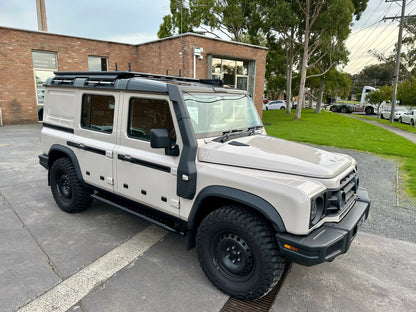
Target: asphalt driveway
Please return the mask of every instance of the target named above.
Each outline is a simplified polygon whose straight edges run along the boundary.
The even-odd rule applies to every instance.
[[[42,308],[51,304],[55,311],[206,311],[219,312],[228,298],[212,286],[199,267],[195,250],[186,251],[186,238],[165,231],[129,214],[97,202],[87,211],[77,214],[66,214],[56,206],[47,183],[47,171],[38,164],[40,124],[0,127],[0,311],[49,311]],[[333,262],[311,267],[293,265],[270,311],[413,311],[416,304],[416,211],[413,201],[398,191],[397,163],[370,154],[348,151],[342,151],[353,155],[358,160],[361,185],[367,188],[372,199],[372,208],[369,218],[354,241],[348,254],[339,257]]]

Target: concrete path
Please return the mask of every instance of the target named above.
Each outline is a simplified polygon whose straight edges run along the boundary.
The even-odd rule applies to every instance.
[[[66,214],[56,206],[47,183],[47,171],[38,164],[40,125],[0,126],[0,312],[26,311],[129,312],[200,311],[219,312],[229,298],[211,285],[201,270],[194,250],[186,251],[186,238],[167,232],[127,213],[97,202],[87,211],[77,214]],[[349,312],[372,311],[388,311],[403,312],[412,311],[416,305],[416,209],[397,205],[396,194],[397,163],[366,153],[347,151],[358,160],[361,184],[368,189],[373,202],[370,216],[353,242],[349,253],[341,256],[333,262],[311,267],[293,266],[270,311],[342,311]]]
[[[376,121],[374,120],[370,120],[362,118],[361,119],[358,115],[354,115],[342,114],[345,116],[351,117],[353,118],[360,119],[360,120],[380,127],[385,129],[396,134],[405,138],[416,144],[416,133],[411,132],[389,125],[384,124]],[[407,125],[411,128],[413,126]]]

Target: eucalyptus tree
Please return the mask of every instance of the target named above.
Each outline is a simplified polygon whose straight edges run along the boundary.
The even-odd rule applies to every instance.
[[[223,36],[238,42],[249,41],[251,36],[254,40],[258,39],[257,35],[260,28],[261,19],[258,13],[258,5],[257,1],[247,0],[191,0],[187,1],[181,0],[170,0],[170,14],[164,17],[158,33],[159,39],[186,32],[193,32],[212,35],[219,38]]]
[[[298,68],[300,76],[298,103],[295,118],[300,119],[302,110],[308,67],[319,67],[321,71],[313,75],[323,75],[334,66],[346,60],[346,51],[343,44],[350,31],[350,26],[353,16],[358,19],[365,8],[368,0],[281,0],[277,1],[271,0],[259,0],[261,13],[264,17],[264,31],[268,34],[273,34],[277,38],[283,38],[287,61],[286,66],[287,87],[286,93],[290,101],[292,90],[292,79],[294,67]]]
[[[350,24],[355,13],[357,18],[365,7],[367,0],[357,0],[353,1],[347,0],[296,0],[298,10],[302,18],[302,36],[299,38],[302,43],[302,53],[300,59],[300,74],[301,78],[299,88],[298,104],[296,110],[295,119],[300,119],[303,105],[305,89],[305,84],[307,76],[307,70],[310,65],[315,65],[321,61],[330,54],[331,49],[328,49],[334,41],[339,44],[345,41],[350,31]],[[313,64],[308,63],[314,54],[321,54],[315,59]],[[330,69],[334,64],[326,68],[326,71]]]
[[[286,60],[284,69],[284,73],[286,77],[286,96],[287,102],[286,113],[290,115],[291,111],[293,73],[295,63],[298,61],[298,53],[297,38],[299,35],[301,20],[295,9],[296,9],[295,1],[259,0],[259,9],[260,13],[263,18],[262,29],[267,35],[269,46],[269,56],[274,54],[276,58],[281,58],[282,54],[281,52],[277,54],[276,52],[283,47],[283,55]],[[275,67],[274,69],[274,76],[271,76],[273,72],[266,70],[266,80],[268,81],[274,77],[282,73],[281,67]],[[278,64],[277,62],[271,63]]]
[[[327,82],[328,83],[333,82],[329,85],[331,86],[330,93],[334,90],[333,86],[338,86],[334,89],[338,90],[339,84],[344,86],[344,82],[349,80],[350,82],[348,86],[349,88],[351,86],[351,82],[349,79],[347,73],[344,78],[340,76],[341,74],[335,69],[339,65],[346,64],[348,61],[348,53],[343,40],[337,40],[340,38],[332,38],[331,41],[321,47],[317,53],[311,58],[314,66],[318,69],[317,73],[310,75],[308,74],[307,78],[316,77],[319,81],[319,85],[317,97],[317,104],[315,110],[318,114],[320,111]],[[328,51],[322,58],[321,56],[323,51]]]

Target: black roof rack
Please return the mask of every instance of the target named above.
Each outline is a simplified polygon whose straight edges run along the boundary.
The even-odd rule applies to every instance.
[[[116,80],[134,78],[142,78],[164,82],[169,82],[193,84],[203,84],[223,87],[223,81],[215,79],[198,79],[176,76],[160,75],[156,74],[125,71],[110,71],[106,72],[100,71],[99,72],[95,71],[88,72],[82,71],[65,71],[67,72],[58,71],[54,72],[55,76],[50,83],[56,82],[67,83],[73,83],[77,79],[83,80],[85,84],[91,83],[103,85],[107,84],[110,85],[114,85]]]

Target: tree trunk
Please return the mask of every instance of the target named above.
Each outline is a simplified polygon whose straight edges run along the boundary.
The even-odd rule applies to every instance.
[[[288,49],[286,49],[287,58],[286,65],[286,100],[287,98],[286,114],[291,114],[292,93],[292,85],[293,65],[294,58],[293,45],[293,41],[290,41]]]
[[[301,65],[300,70],[301,74],[299,90],[298,103],[296,110],[295,119],[301,119],[301,112],[304,101],[304,93],[306,78],[307,65],[308,61],[309,43],[309,39],[310,27],[309,23],[310,5],[310,0],[306,0],[305,19],[305,31],[303,49],[303,55],[301,59]]]
[[[318,93],[317,104],[315,109],[315,113],[320,113],[321,111],[322,102],[324,90],[325,90],[325,81],[322,79],[321,78],[320,85]]]
[[[309,109],[312,109],[313,107],[313,100],[312,89],[311,92],[309,94]]]

